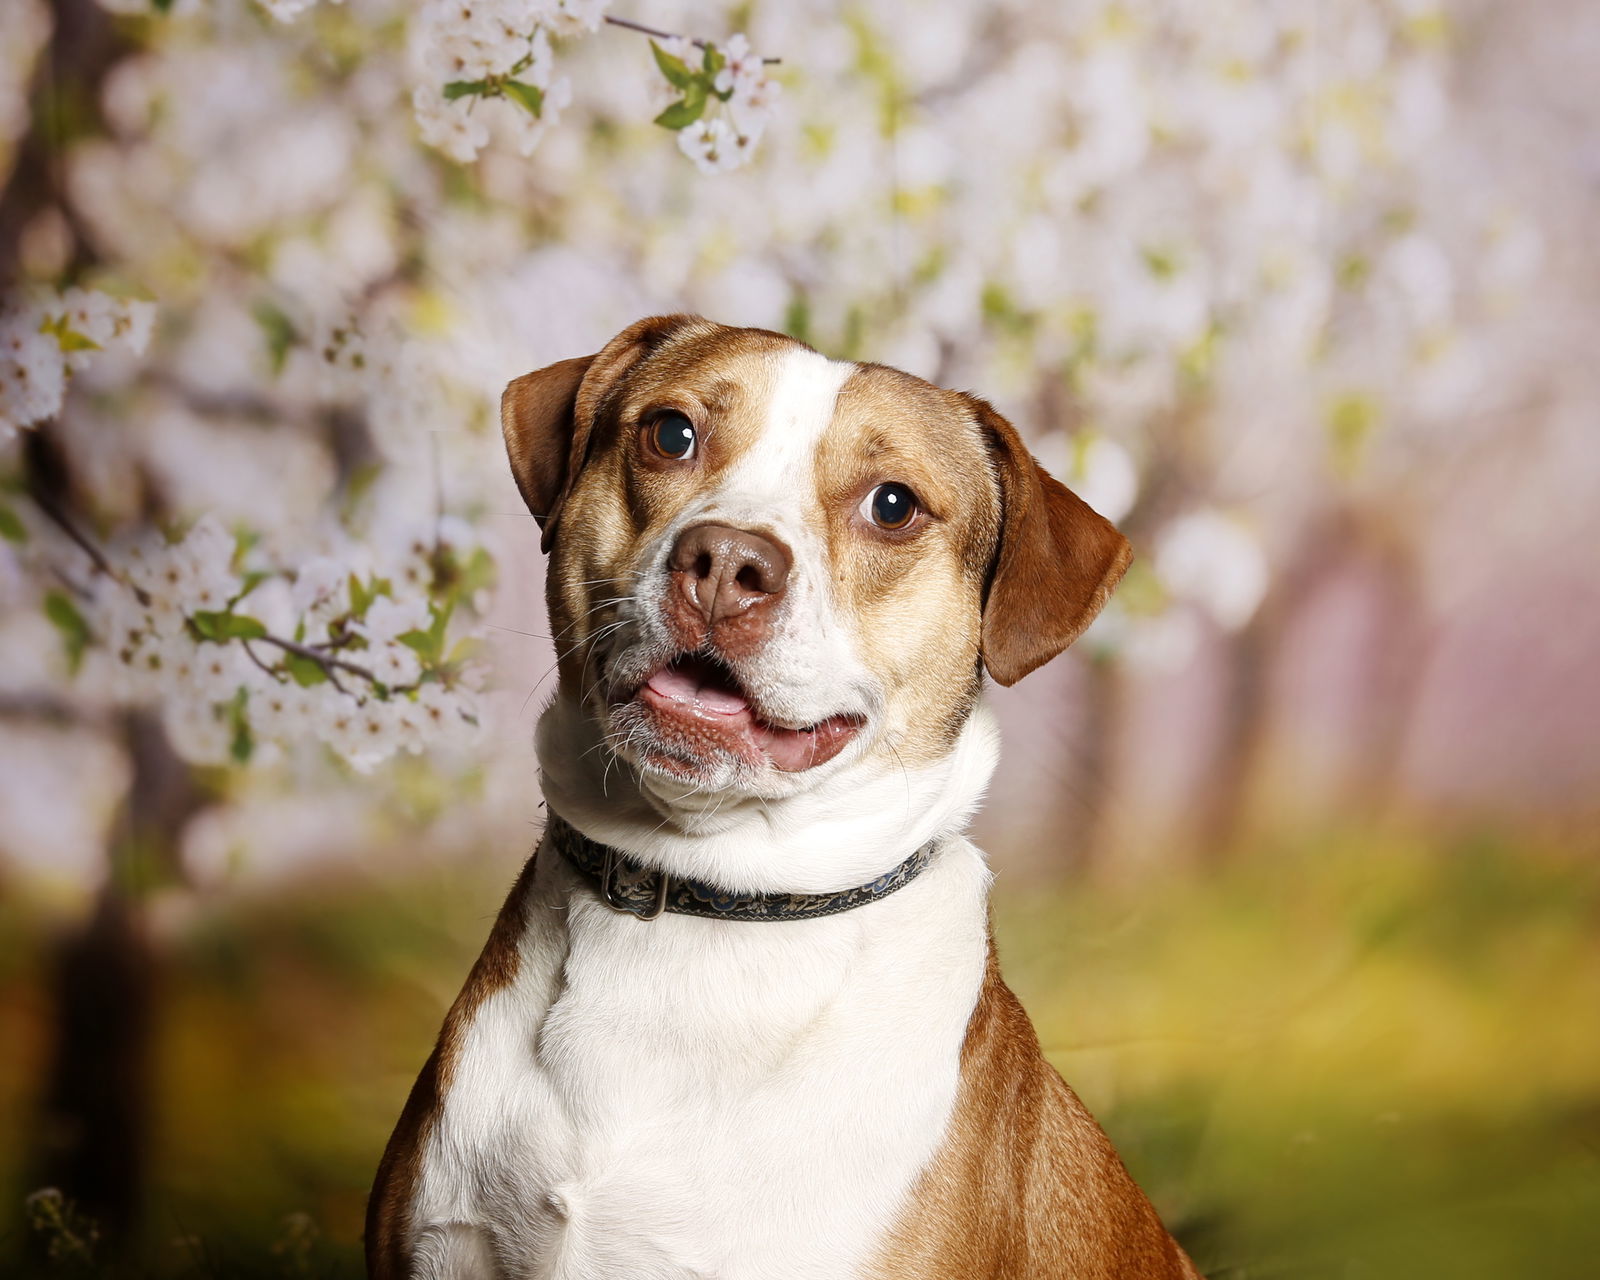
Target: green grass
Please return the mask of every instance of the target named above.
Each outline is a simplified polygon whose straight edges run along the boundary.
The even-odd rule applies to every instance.
[[[1006,974],[1034,1016],[1047,1051],[1112,1134],[1129,1165],[1209,1275],[1232,1278],[1586,1278],[1600,1272],[1600,876],[1593,866],[1481,839],[1444,846],[1331,838],[1262,851],[1220,871],[1169,872],[1135,886],[1076,883],[1048,893],[997,895],[995,919]],[[141,1264],[58,1262],[53,1272],[193,1276],[358,1276],[360,1219],[366,1184],[404,1094],[515,870],[505,865],[468,874],[414,873],[400,882],[342,878],[208,907],[169,932],[152,1197]],[[0,1037],[15,1050],[0,1057],[0,1123],[21,1134],[45,1023],[37,916],[14,903],[0,908]],[[17,1274],[26,1186],[16,1142],[0,1146],[0,1178],[17,1210],[0,1244],[0,1274]]]

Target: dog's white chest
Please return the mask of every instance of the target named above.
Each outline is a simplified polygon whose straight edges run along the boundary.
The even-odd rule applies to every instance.
[[[490,1262],[507,1277],[841,1277],[853,1274],[894,1220],[907,1190],[936,1147],[954,1101],[960,1046],[982,974],[984,869],[974,849],[956,840],[923,876],[891,898],[843,915],[811,921],[737,924],[670,916],[650,924],[615,914],[582,889],[568,898],[569,872],[543,852],[516,981],[484,1001],[458,1046],[438,1119],[426,1147],[412,1219],[420,1258],[439,1276],[479,1275]]]

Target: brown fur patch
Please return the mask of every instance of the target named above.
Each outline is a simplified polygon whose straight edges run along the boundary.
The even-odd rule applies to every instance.
[[[791,339],[761,330],[731,329],[702,322],[668,338],[597,398],[585,469],[568,494],[561,537],[555,541],[546,587],[563,680],[576,690],[584,687],[585,639],[606,622],[608,610],[590,604],[627,591],[638,548],[656,536],[692,499],[717,486],[722,476],[761,436],[776,373],[771,355],[798,345]],[[692,465],[663,465],[641,449],[640,430],[656,414],[669,409],[685,414],[698,430],[697,455]]]
[[[1078,637],[1100,611],[1132,560],[1132,548],[1122,533],[1037,464],[1014,427],[982,399],[961,396],[989,438],[1002,490],[1003,510],[1002,537],[983,614],[982,643],[984,660],[993,678],[1009,686],[1063,651]]]
[[[571,425],[578,390],[594,361],[594,357],[570,359],[518,377],[507,386],[500,401],[502,430],[514,479],[527,506],[545,532],[543,543],[547,548],[573,473],[570,459],[575,443]]]
[[[916,1186],[888,1242],[864,1274],[872,1280],[1199,1280],[1199,1273],[1161,1224],[1152,1206],[1127,1172],[1103,1131],[1043,1056],[1027,1014],[1001,979],[992,940],[984,983],[962,1047],[960,1091],[942,1145]]]
[[[967,719],[979,690],[979,633],[985,579],[998,537],[999,492],[983,437],[958,396],[883,365],[860,367],[842,387],[833,421],[818,446],[816,473],[841,616],[854,626],[863,659],[883,681],[896,722],[894,748],[903,763],[914,768],[946,754]],[[860,515],[860,504],[879,483],[906,483],[916,494],[928,518],[907,536],[881,533]]]
[[[531,889],[538,854],[526,861],[463,988],[449,1010],[435,1046],[412,1089],[380,1163],[367,1205],[365,1247],[368,1273],[372,1280],[406,1280],[410,1273],[410,1217],[424,1149],[450,1084],[459,1046],[478,1008],[491,995],[514,982],[519,968],[519,944],[527,923],[527,899]]]

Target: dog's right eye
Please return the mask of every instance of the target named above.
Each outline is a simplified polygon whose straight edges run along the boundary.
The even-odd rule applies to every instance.
[[[698,441],[694,426],[684,414],[673,412],[668,412],[655,419],[646,429],[645,436],[651,450],[664,459],[675,461],[685,461],[693,456]]]

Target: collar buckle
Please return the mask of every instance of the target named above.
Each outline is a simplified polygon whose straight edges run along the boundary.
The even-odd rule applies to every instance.
[[[649,910],[636,910],[622,894],[617,876],[622,859],[615,847],[606,846],[600,876],[600,888],[602,899],[615,911],[633,916],[648,923],[659,918],[665,913],[670,886],[670,875],[664,871],[656,871],[657,883],[654,903]]]

